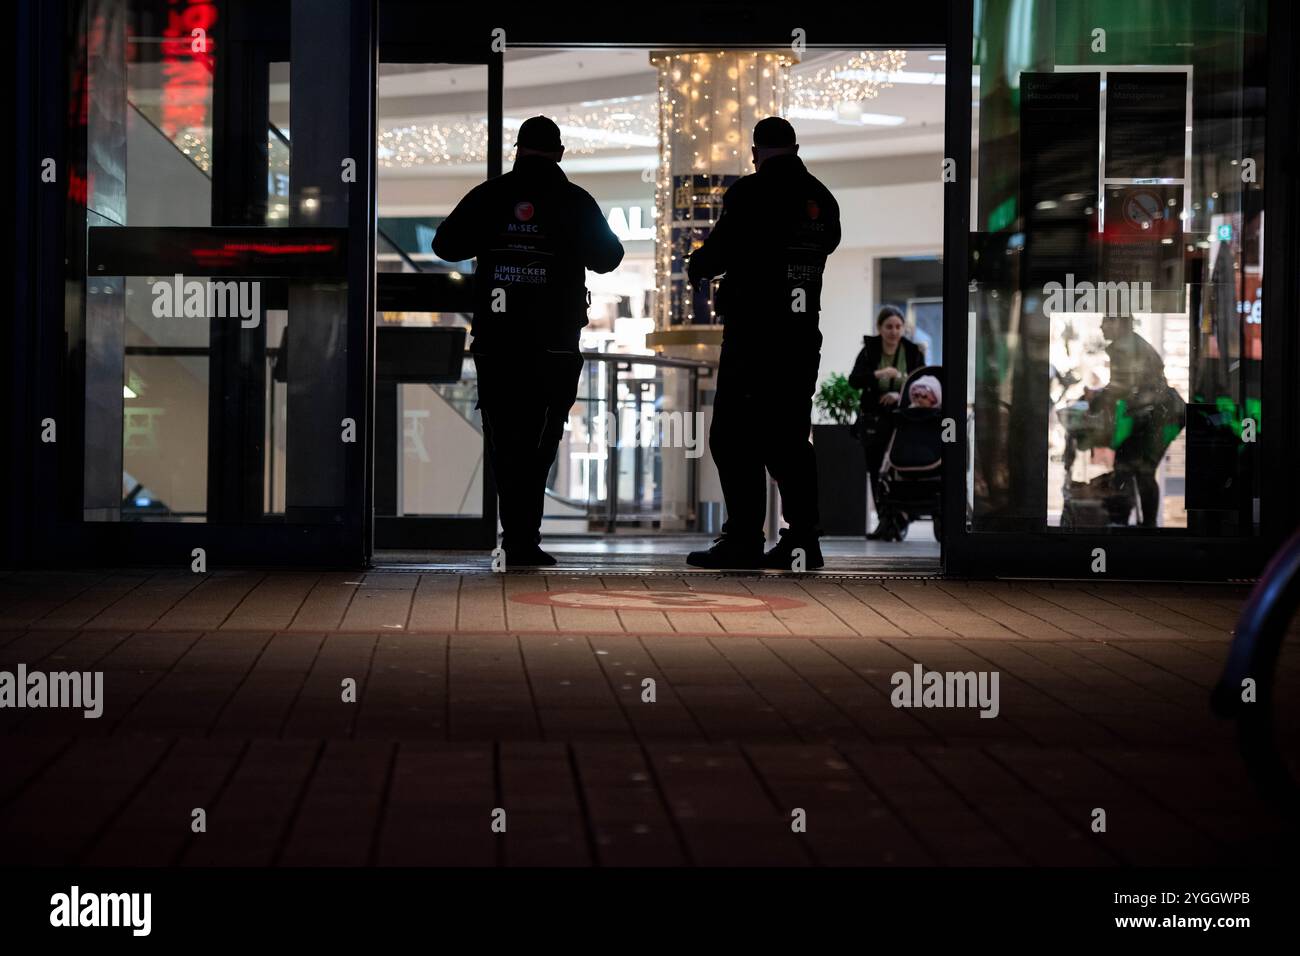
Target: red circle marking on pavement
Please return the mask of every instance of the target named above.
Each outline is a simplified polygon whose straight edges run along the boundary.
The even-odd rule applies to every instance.
[[[512,600],[521,603],[583,609],[718,612],[764,611],[791,609],[805,606],[804,602],[788,598],[686,590],[644,589],[603,589],[599,590],[573,590],[530,592],[510,596]]]

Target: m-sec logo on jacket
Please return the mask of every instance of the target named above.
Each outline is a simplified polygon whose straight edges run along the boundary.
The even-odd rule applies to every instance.
[[[527,201],[522,201],[517,203],[514,209],[515,218],[521,221],[526,222],[532,218],[534,214],[534,207],[532,203]]]

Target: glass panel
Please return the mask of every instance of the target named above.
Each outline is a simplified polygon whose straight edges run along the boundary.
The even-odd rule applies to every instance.
[[[215,54],[209,40],[218,16],[215,4],[194,4],[182,14],[164,3],[109,4],[92,2],[83,7],[86,73],[74,90],[83,103],[72,131],[85,137],[86,175],[72,174],[85,190],[83,220],[86,227],[139,226],[204,227],[212,223],[212,103]],[[83,514],[87,520],[205,520],[207,484],[208,324],[199,319],[157,317],[152,278],[98,276],[87,281],[83,328],[81,309],[70,315],[70,341],[85,343],[84,435],[85,467]],[[203,31],[206,39],[194,40],[193,30]]]
[[[1264,1],[1174,0],[990,0],[976,4],[973,85],[975,115],[970,266],[972,469],[968,485],[969,525],[975,532],[1133,530],[1237,536],[1254,532],[1255,471],[1250,440],[1258,433],[1263,221]]]
[[[122,518],[203,520],[206,514],[207,416],[208,361],[206,356],[136,355],[128,359],[123,432],[123,491]]]
[[[695,396],[694,370],[636,361],[635,355],[587,360],[548,486],[544,533],[602,531],[612,526],[645,530],[676,531],[694,530],[696,519],[694,504],[700,458],[706,453],[707,436]]]
[[[68,172],[72,224],[68,252],[72,281],[85,281],[85,299],[70,294],[65,318],[70,361],[85,372],[75,380],[84,454],[81,509],[84,520],[341,523],[351,506],[346,493],[348,458],[364,439],[356,412],[345,407],[350,370],[347,357],[348,289],[340,271],[291,278],[219,275],[230,261],[280,255],[290,272],[297,256],[329,251],[330,242],[315,246],[279,239],[231,239],[207,226],[346,226],[348,195],[335,163],[324,158],[347,135],[347,111],[300,114],[299,130],[323,148],[298,159],[291,190],[289,62],[272,62],[271,36],[281,36],[290,5],[272,2],[252,15],[243,6],[194,0],[87,1],[78,6],[81,49],[71,80],[70,141],[84,146],[85,162]],[[320,53],[294,62],[295,72],[326,101],[349,102],[336,53],[305,43],[297,48]],[[109,275],[87,261],[111,246],[133,276]],[[191,264],[183,276],[150,260],[168,256]],[[218,67],[227,108],[213,109]]]
[[[92,49],[91,96],[101,116],[123,115],[126,121],[125,182],[120,185],[127,201],[127,215],[120,225],[186,226],[211,225],[212,129],[213,81],[217,54],[211,37],[217,23],[218,7],[212,3],[190,4],[186,10],[160,3],[137,2],[117,5],[90,4],[101,23],[117,22],[125,32],[125,46],[115,44],[113,32],[90,38],[104,41],[97,57]],[[118,91],[99,83],[119,65],[125,66],[125,102],[112,102]],[[93,150],[109,156],[111,141],[91,135]],[[193,30],[203,31],[203,37],[193,38]]]
[[[454,272],[473,274],[473,262],[447,263],[433,255],[431,244],[436,228],[469,187],[485,181],[488,174],[488,69],[485,64],[383,63],[379,65],[377,112],[377,195],[380,215],[377,230],[377,267],[380,272]]]
[[[477,388],[473,361],[466,358],[463,362],[462,379],[457,383],[402,384],[398,386],[398,446],[401,450],[398,474],[397,515],[482,517],[484,462],[481,418],[476,408]]]
[[[209,376],[208,359],[209,324],[205,321],[162,318],[154,314],[153,277],[125,277],[125,355],[122,393],[123,411],[122,459],[123,479],[122,518],[203,520],[206,510]]]
[[[943,362],[943,331],[942,312],[943,272],[941,255],[912,255],[899,257],[885,257],[876,261],[881,305],[897,307],[905,318],[904,336],[917,344],[927,364],[942,366]]]
[[[488,177],[487,109],[488,67],[483,64],[384,64],[379,67],[376,147],[379,213],[376,229],[377,270],[380,274],[399,273],[449,274],[455,281],[473,273],[473,261],[448,263],[432,254],[432,240],[438,225],[459,200],[465,181],[474,186]],[[395,443],[390,446],[381,437],[377,453],[396,457],[377,466],[377,514],[480,519],[483,513],[484,451],[474,363],[465,357],[459,381],[436,380],[433,369],[428,382],[378,380],[380,429],[396,429]],[[469,327],[471,315],[442,309],[447,303],[429,300],[420,311],[382,311],[376,318],[382,334],[385,328]]]
[[[268,124],[267,139],[267,195],[265,223],[269,226],[289,224],[289,196],[291,165],[291,149],[287,131],[279,127],[274,120]],[[288,89],[287,64],[271,64],[273,72],[277,72],[277,68],[284,68],[285,75],[283,83],[273,83],[271,88],[273,99],[277,94],[286,98],[283,107],[286,112],[288,105],[287,101]]]
[[[694,526],[694,489],[707,440],[702,416],[693,400],[693,370],[635,362],[632,356],[586,361],[547,487],[543,531],[547,534],[580,533],[605,530],[610,524],[652,530],[691,530]],[[398,456],[396,508],[397,515],[474,518],[482,516],[483,447],[473,360],[465,358],[459,382],[397,384],[396,423],[397,439]],[[617,396],[614,414],[609,401],[611,384]]]

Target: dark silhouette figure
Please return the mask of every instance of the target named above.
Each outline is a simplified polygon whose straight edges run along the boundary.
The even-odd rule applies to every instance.
[[[1091,404],[1112,416],[1116,423],[1114,471],[1115,484],[1124,489],[1135,483],[1142,528],[1156,528],[1160,504],[1160,491],[1155,475],[1170,440],[1182,428],[1182,401],[1167,383],[1162,359],[1154,347],[1134,331],[1132,315],[1104,316],[1101,325],[1109,361],[1109,383],[1091,394]]]
[[[858,355],[849,378],[850,385],[862,392],[858,418],[854,427],[863,446],[877,519],[876,528],[866,536],[873,540],[901,540],[905,535],[905,518],[881,507],[880,471],[884,455],[894,431],[896,417],[891,414],[900,405],[901,389],[908,376],[925,364],[920,348],[903,334],[905,322],[902,313],[894,306],[884,306],[876,317],[877,335],[864,337],[864,346]]]
[[[687,563],[706,568],[792,567],[796,547],[804,550],[805,569],[824,566],[819,545],[816,465],[810,439],[812,401],[820,359],[821,336],[818,325],[822,279],[826,259],[841,240],[838,202],[799,160],[793,127],[782,118],[768,117],[754,126],[753,151],[756,172],[735,182],[724,195],[723,210],[706,241],[689,257],[688,276],[694,285],[724,274],[714,302],[724,328],[709,446],[718,469],[728,516],[722,535],[709,550],[690,553]],[[763,554],[766,505],[765,469],[778,482],[787,528],[773,551]]]
[[[587,324],[586,268],[601,273],[613,271],[623,259],[623,249],[591,195],[568,180],[558,165],[564,153],[557,124],[540,115],[523,122],[518,133],[516,163],[511,171],[472,189],[438,228],[433,243],[433,252],[449,262],[476,258],[472,350],[478,375],[478,401],[498,495],[507,567],[556,564],[539,546],[546,484],[576,392],[583,365],[579,347],[579,330]]]

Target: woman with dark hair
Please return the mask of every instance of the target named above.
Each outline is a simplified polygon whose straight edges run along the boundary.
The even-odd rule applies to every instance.
[[[873,540],[902,540],[905,531],[897,517],[882,512],[880,508],[879,470],[893,430],[890,413],[899,402],[901,389],[909,373],[924,365],[924,358],[918,346],[903,335],[905,321],[900,309],[885,305],[876,318],[877,335],[864,337],[864,346],[858,355],[849,379],[850,385],[861,390],[861,404],[855,428],[864,448],[873,501],[877,511],[877,526],[867,537]]]

